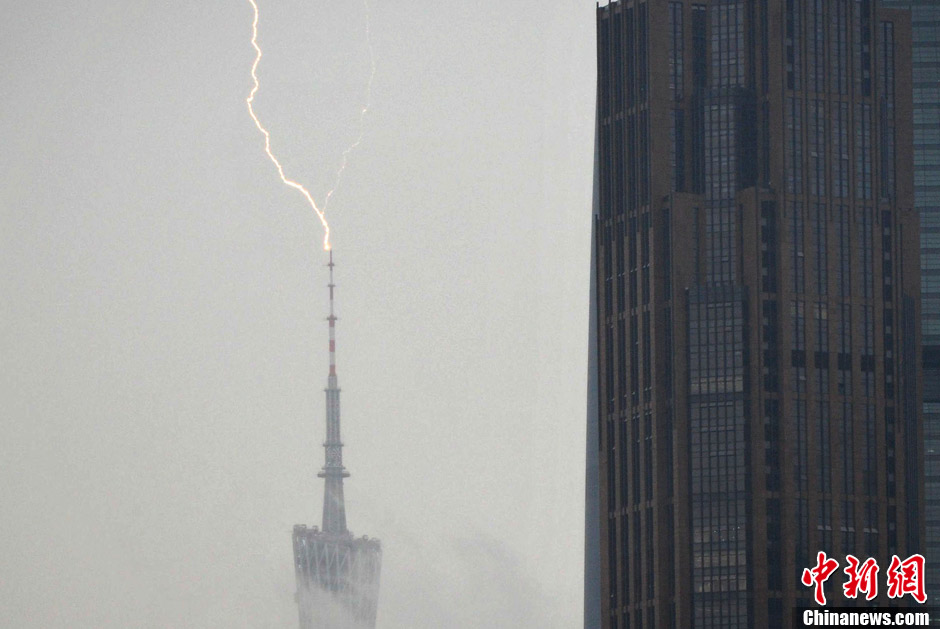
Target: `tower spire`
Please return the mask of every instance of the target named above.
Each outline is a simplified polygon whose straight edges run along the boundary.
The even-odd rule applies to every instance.
[[[328,533],[347,534],[343,486],[343,479],[349,476],[342,463],[342,444],[340,432],[340,391],[336,372],[335,351],[335,327],[334,292],[335,286],[333,276],[334,265],[332,248],[329,253],[329,285],[330,309],[328,318],[329,328],[329,372],[326,392],[326,417],[327,431],[325,445],[325,464],[318,476],[325,479],[322,530]]]
[[[335,287],[333,275],[333,270],[335,266],[333,259],[333,253],[331,248],[329,254],[329,262],[327,266],[329,267],[329,305],[330,311],[328,319],[329,323],[329,376],[334,379],[336,375],[335,364],[335,324],[336,318],[334,312],[334,291]]]

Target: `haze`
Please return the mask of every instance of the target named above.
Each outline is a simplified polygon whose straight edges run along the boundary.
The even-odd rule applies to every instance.
[[[5,86],[0,96],[0,417],[0,625],[7,627],[297,627],[290,532],[294,523],[320,524],[322,483],[327,294],[321,227],[299,194],[281,184],[244,105],[251,86],[250,6],[247,1],[89,2],[35,0],[5,4],[2,42]],[[337,267],[338,369],[342,392],[349,528],[383,540],[384,554],[379,613],[381,629],[573,627],[580,623],[582,594],[584,421],[594,99],[594,5],[582,2],[404,2],[373,0],[372,28],[378,69],[365,135],[329,208]],[[321,199],[354,132],[368,69],[362,4],[261,0],[259,90],[255,105],[288,172]]]

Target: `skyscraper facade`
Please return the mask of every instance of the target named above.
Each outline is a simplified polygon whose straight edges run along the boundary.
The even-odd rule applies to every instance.
[[[601,629],[600,563],[599,517],[600,513],[598,440],[599,436],[599,412],[598,381],[596,295],[596,270],[592,262],[590,273],[590,294],[588,348],[585,478],[585,510],[583,622],[583,629]],[[593,199],[593,215],[596,223],[599,188],[598,173],[595,167]],[[596,239],[592,235],[591,260],[595,258]],[[595,140],[595,165],[597,159]]]
[[[318,476],[325,481],[322,528],[296,525],[292,535],[300,629],[374,629],[376,621],[381,560],[381,546],[379,540],[366,537],[356,538],[347,528],[343,481],[350,476],[343,464],[340,416],[340,395],[335,356],[335,331],[333,259],[331,250],[329,266],[330,271],[329,358],[329,372],[326,391],[326,419],[325,464]]]
[[[799,579],[821,550],[835,557],[874,557],[886,567],[891,556],[922,552],[924,515],[921,412],[919,236],[913,189],[911,15],[871,0],[621,0],[597,7],[598,83],[593,310],[596,329],[598,502],[601,626],[622,629],[785,627],[791,609],[813,597]]]
[[[915,206],[919,212],[921,224],[921,255],[923,367],[924,393],[923,417],[925,440],[925,493],[927,580],[928,594],[935,601],[940,599],[940,42],[940,4],[934,0],[884,0],[885,6],[909,9],[912,16],[914,183]]]

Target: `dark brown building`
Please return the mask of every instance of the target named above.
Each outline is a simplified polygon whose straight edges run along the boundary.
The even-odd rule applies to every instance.
[[[877,0],[622,0],[597,8],[598,81],[593,311],[595,329],[597,498],[601,626],[619,629],[788,627],[791,608],[813,598],[799,578],[821,549],[841,562],[829,585],[830,604],[847,604],[840,594],[846,553],[879,560],[883,603],[884,573],[892,556],[922,552],[923,516],[918,224],[913,195],[911,25],[908,11],[884,9]]]
[[[911,10],[913,36],[912,55],[913,62],[914,180],[915,205],[920,216],[921,252],[921,303],[924,398],[923,412],[925,464],[925,556],[927,560],[927,593],[931,601],[940,600],[940,81],[940,3],[935,0],[884,0],[883,5]]]

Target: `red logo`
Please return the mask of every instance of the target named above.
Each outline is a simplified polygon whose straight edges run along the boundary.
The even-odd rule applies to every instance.
[[[923,604],[926,600],[924,579],[925,559],[921,554],[915,554],[902,561],[896,555],[892,555],[892,560],[887,573],[888,594],[889,598],[900,598],[910,593],[917,602]]]
[[[849,579],[843,586],[845,597],[855,599],[860,592],[866,595],[866,600],[873,600],[878,594],[877,576],[879,568],[875,559],[869,558],[860,565],[860,561],[852,555],[848,555],[846,559],[848,564],[844,570]]]
[[[924,579],[925,569],[925,558],[919,554],[915,554],[902,561],[898,556],[893,555],[890,566],[886,572],[888,598],[901,598],[909,593],[920,605],[927,601]],[[877,576],[880,568],[874,558],[869,558],[862,562],[853,555],[846,555],[847,565],[843,571],[848,576],[843,588],[845,598],[854,599],[860,594],[864,594],[868,601],[875,599],[878,594]],[[821,606],[827,605],[823,587],[824,583],[829,579],[839,566],[838,561],[827,557],[825,552],[820,551],[817,555],[817,565],[813,568],[803,569],[801,581],[804,586],[815,586],[814,595],[816,603]]]
[[[826,599],[823,589],[823,585],[837,569],[839,565],[835,559],[828,559],[825,552],[820,551],[817,555],[817,565],[812,569],[804,569],[801,581],[807,587],[815,584],[815,599],[817,603],[822,606],[826,605]]]

